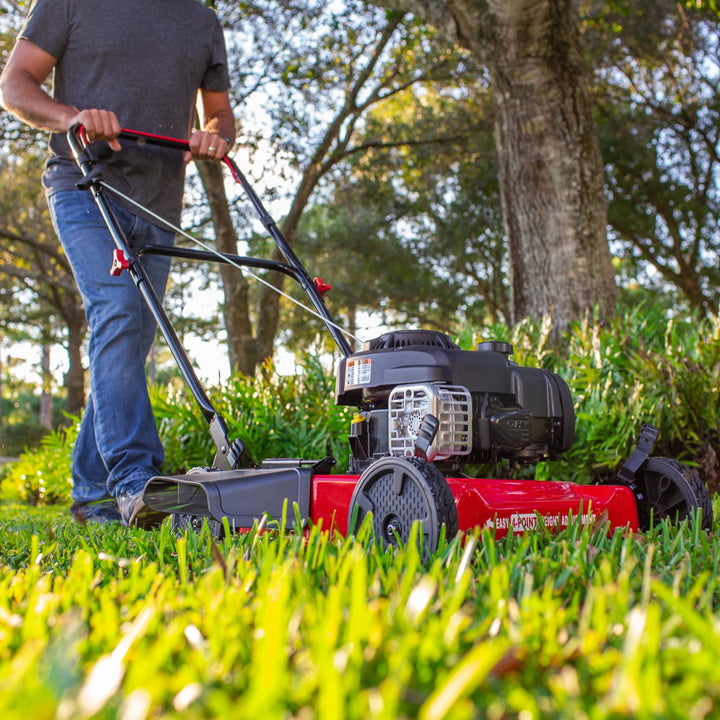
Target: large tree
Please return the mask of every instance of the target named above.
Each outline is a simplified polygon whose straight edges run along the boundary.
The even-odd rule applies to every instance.
[[[593,122],[581,34],[573,0],[372,0],[375,4],[410,13],[440,30],[450,41],[465,46],[487,69],[493,91],[500,189],[510,259],[514,318],[552,313],[555,329],[561,330],[590,307],[598,306],[603,314],[612,313],[617,293],[606,233],[607,212],[603,188],[603,166]]]

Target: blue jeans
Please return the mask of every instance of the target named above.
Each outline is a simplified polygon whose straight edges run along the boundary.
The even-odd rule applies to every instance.
[[[78,191],[59,191],[49,197],[48,201],[54,225],[72,269],[82,298],[90,334],[88,348],[90,383],[90,393],[73,453],[72,466],[74,504],[86,518],[99,517],[119,519],[114,496],[141,491],[149,478],[159,473],[164,455],[148,394],[145,370],[145,362],[155,336],[156,322],[129,273],[111,276],[110,271],[115,245],[90,192]],[[173,244],[175,234],[134,215],[110,198],[110,204],[133,250],[150,243],[169,246]],[[170,266],[170,258],[152,255],[143,258],[143,265],[158,296],[163,297]]]

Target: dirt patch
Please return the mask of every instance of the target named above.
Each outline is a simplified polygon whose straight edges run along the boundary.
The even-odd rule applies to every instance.
[[[709,443],[705,443],[700,449],[697,456],[698,468],[698,472],[701,478],[705,483],[710,494],[716,493],[720,493],[720,466],[717,453],[714,447]]]

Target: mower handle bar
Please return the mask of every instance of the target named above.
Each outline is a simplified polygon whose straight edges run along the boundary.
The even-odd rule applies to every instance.
[[[266,230],[293,271],[293,276],[301,286],[325,324],[343,355],[347,358],[353,352],[347,340],[330,315],[320,291],[309,275],[272,217],[264,207],[261,200],[237,165],[229,156],[225,155],[221,160],[228,168],[235,182],[239,184],[249,199]],[[181,151],[190,151],[189,141],[161,135],[122,128],[117,138],[131,141],[141,144],[148,144]],[[68,130],[68,141],[79,164],[82,150],[86,150],[89,143],[86,137],[84,125],[76,124]]]

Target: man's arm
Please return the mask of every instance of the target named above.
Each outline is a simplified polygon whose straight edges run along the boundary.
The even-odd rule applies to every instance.
[[[0,105],[20,119],[35,128],[57,133],[65,132],[76,123],[83,124],[89,141],[107,140],[114,150],[120,150],[120,145],[116,139],[120,131],[119,121],[113,112],[101,109],[81,109],[58,102],[47,93],[42,86],[56,64],[55,58],[30,41],[20,38],[13,49],[7,63],[0,76]]]
[[[202,130],[193,133],[189,141],[192,157],[199,159],[221,159],[232,148],[235,138],[235,120],[233,114],[228,92],[218,92],[206,90],[200,90],[200,96],[202,111]]]

